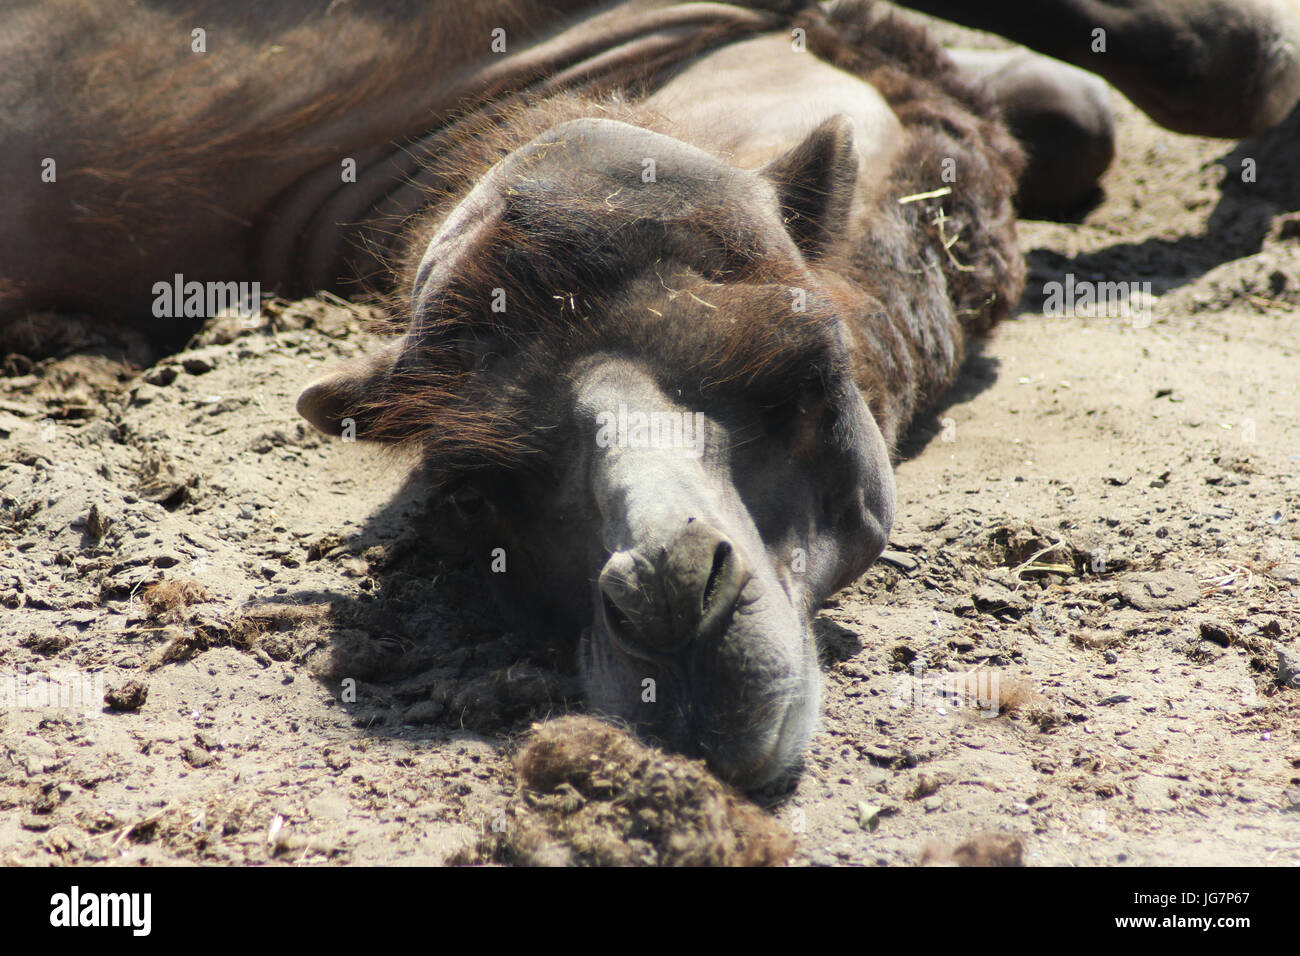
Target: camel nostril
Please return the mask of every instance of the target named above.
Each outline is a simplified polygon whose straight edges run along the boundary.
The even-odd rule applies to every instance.
[[[684,633],[673,629],[666,614],[652,606],[644,606],[629,594],[602,586],[600,590],[601,610],[606,632],[615,645],[630,656],[647,661],[662,661],[664,655],[678,651],[694,637],[693,633]]]
[[[610,556],[599,576],[599,610],[610,637],[634,655],[650,657],[677,653],[701,637],[714,638],[727,630],[751,575],[731,540],[717,530],[698,521],[691,523],[651,562],[638,550],[622,550]]]
[[[700,636],[712,636],[722,631],[730,620],[749,576],[731,544],[724,538],[716,543],[709,572],[700,595],[700,614],[697,632]]]
[[[725,563],[732,553],[732,548],[729,542],[723,540],[718,543],[715,550],[711,567],[701,598],[701,613],[702,617],[706,615],[711,602],[718,590],[721,581]]]
[[[707,523],[698,520],[688,523],[673,540],[658,563],[657,571],[662,587],[667,618],[675,635],[681,642],[716,636],[728,626],[750,574],[740,552],[728,537]]]

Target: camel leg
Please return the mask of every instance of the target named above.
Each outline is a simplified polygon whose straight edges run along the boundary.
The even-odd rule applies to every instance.
[[[907,7],[967,26],[987,30],[1104,77],[1158,123],[1176,132],[1236,139],[1258,134],[1282,121],[1300,100],[1300,0],[992,0],[983,4],[963,0],[901,0]]]
[[[980,77],[995,97],[1009,127],[1027,151],[1030,160],[1019,181],[1016,203],[1019,214],[1026,218],[1058,219],[1068,217],[1096,193],[1098,180],[1114,158],[1114,124],[1106,84],[1097,77],[1061,62],[1021,48],[998,51],[951,49],[947,52],[965,73]]]

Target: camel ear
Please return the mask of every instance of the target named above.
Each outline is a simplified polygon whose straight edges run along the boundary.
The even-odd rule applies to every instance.
[[[857,157],[854,150],[851,121],[841,113],[823,122],[798,145],[760,169],[759,173],[775,185],[787,230],[801,250],[810,257],[820,256],[844,231],[854,195],[858,170]]]
[[[402,353],[404,340],[398,340],[373,355],[344,366],[310,384],[299,396],[296,405],[298,413],[324,434],[336,437],[353,437],[364,440],[374,438],[372,433],[378,411],[375,400],[384,393],[392,372]]]

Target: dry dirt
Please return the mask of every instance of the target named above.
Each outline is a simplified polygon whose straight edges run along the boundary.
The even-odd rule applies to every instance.
[[[1159,865],[1300,863],[1300,676],[1300,538],[1300,117],[1260,141],[1237,145],[1165,133],[1119,99],[1119,157],[1104,181],[1105,199],[1078,224],[1022,224],[1032,282],[1018,314],[972,355],[957,386],[912,430],[898,474],[899,514],[887,559],[833,601],[818,623],[825,659],[826,715],[795,789],[763,798],[764,859],[797,865],[944,862]],[[533,647],[500,627],[464,563],[437,558],[418,489],[403,487],[404,463],[379,461],[365,446],[324,441],[294,415],[296,391],[323,368],[368,348],[357,314],[338,302],[308,300],[268,309],[257,323],[215,320],[187,352],[159,358],[142,342],[75,317],[35,316],[5,342],[0,415],[0,690],[29,704],[0,708],[0,864],[173,863],[407,864],[509,858],[538,862],[715,860],[669,819],[655,845],[644,820],[616,816],[620,779],[688,800],[728,846],[746,846],[726,826],[753,815],[688,763],[641,753],[594,790],[555,778],[549,792],[519,792],[513,760],[531,723],[578,711],[569,647]],[[1149,322],[1107,315],[1043,316],[1043,285],[1063,277],[1151,283]],[[574,850],[587,817],[636,844]],[[53,676],[76,707],[30,706]],[[530,853],[501,848],[531,818]],[[1242,182],[1244,159],[1254,160],[1256,182]]]

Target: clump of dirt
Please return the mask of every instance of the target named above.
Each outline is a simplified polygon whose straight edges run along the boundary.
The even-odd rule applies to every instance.
[[[137,466],[137,477],[136,490],[143,497],[171,510],[191,500],[194,489],[200,481],[197,474],[183,474],[175,462],[164,453],[148,450]]]
[[[784,864],[794,852],[794,837],[786,827],[712,777],[702,762],[661,753],[619,729],[590,717],[570,716],[535,727],[532,739],[515,758],[518,792],[488,835],[456,862],[467,863],[493,861],[523,865],[679,865],[771,866]]]
[[[1023,867],[1024,842],[1017,836],[1010,834],[991,832],[981,834],[953,848],[937,843],[931,843],[924,849],[920,861],[921,865],[975,867]]]
[[[110,687],[104,697],[105,702],[113,711],[128,712],[138,711],[148,700],[148,684],[138,680],[130,680],[119,686]]]
[[[274,835],[260,833],[250,811],[250,799],[245,795],[213,794],[196,806],[178,807],[169,805],[121,825],[110,833],[115,844],[151,844],[165,847],[174,853],[214,856],[223,842],[266,843],[268,854],[278,855],[290,848],[282,843],[290,835],[278,827]]]
[[[987,539],[991,556],[996,564],[1013,569],[1013,573],[1055,573],[1067,576],[1081,573],[1087,563],[1087,555],[1078,548],[1062,533],[1053,534],[1036,525],[1023,522],[1010,522],[1001,525],[989,532]]]
[[[184,626],[163,627],[161,635],[167,642],[154,652],[147,665],[152,669],[173,662],[188,659],[201,652],[217,647],[235,647],[251,651],[260,659],[289,661],[304,648],[324,643],[323,631],[330,611],[327,607],[270,604],[253,606],[228,620],[220,614],[188,612],[177,614],[188,602],[202,600],[202,588],[195,582],[161,581],[150,588],[145,597],[146,606]]]
[[[147,587],[142,594],[142,600],[152,617],[159,617],[167,612],[193,604],[207,601],[209,597],[206,591],[198,581],[192,578],[178,580],[160,580]]]

